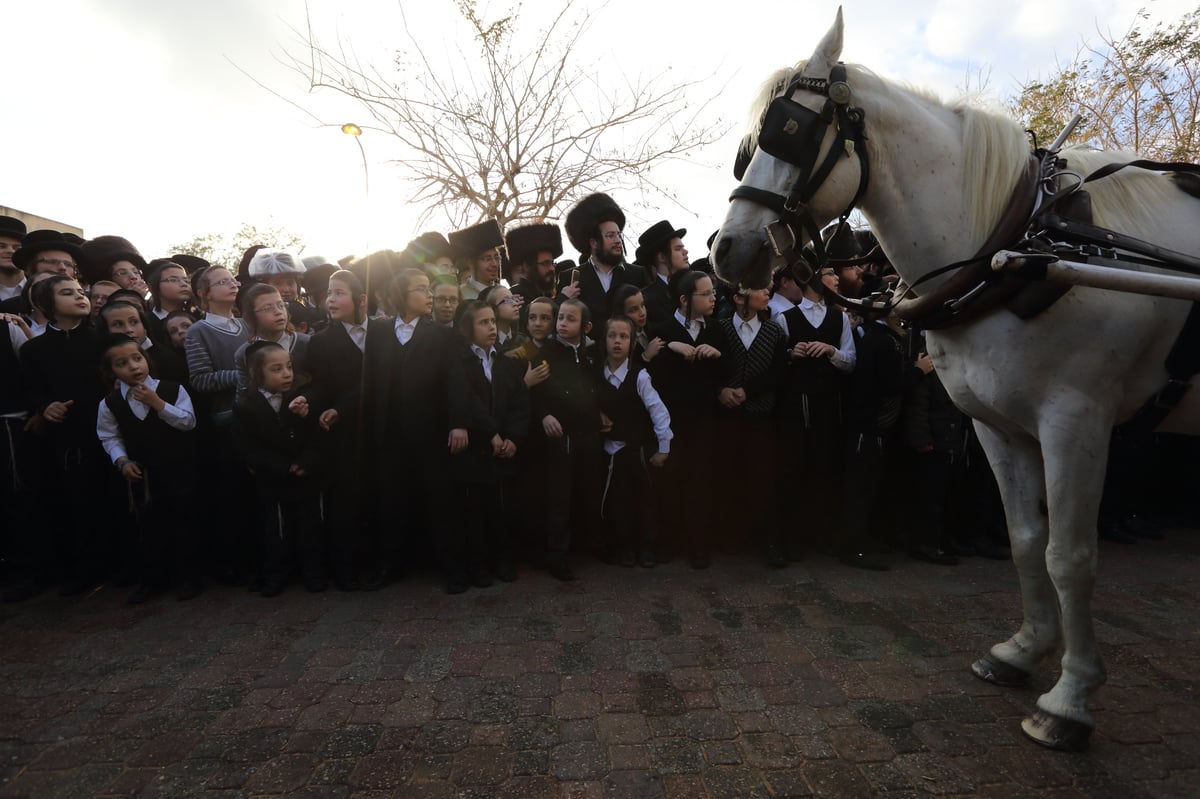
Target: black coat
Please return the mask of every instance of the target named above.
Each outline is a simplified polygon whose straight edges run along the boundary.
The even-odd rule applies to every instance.
[[[627,283],[641,288],[645,282],[644,272],[640,267],[628,264],[620,265],[614,268],[609,291],[605,292],[595,267],[590,260],[580,266],[580,298],[588,307],[592,326],[593,337],[598,337],[605,321],[609,318],[612,298],[619,286]],[[566,297],[560,292],[558,300],[560,303]],[[565,280],[569,279],[569,273],[560,286],[566,285]]]
[[[697,360],[689,362],[665,346],[672,342],[680,342],[693,346],[708,344],[719,350],[723,348],[723,336],[714,320],[707,320],[697,340],[693,340],[681,324],[672,316],[668,321],[652,327],[649,332],[650,338],[661,337],[665,343],[663,349],[651,362],[649,368],[655,386],[671,414],[672,429],[677,434],[694,432],[704,434],[712,431],[717,409],[717,394],[721,386],[723,367],[720,358]]]
[[[397,457],[416,460],[432,467],[449,456],[447,443],[450,430],[467,427],[470,415],[467,390],[461,366],[462,340],[454,331],[423,318],[419,321],[410,342],[402,347],[397,340],[393,318],[371,320],[368,327],[366,351],[363,359],[366,399],[364,405],[368,435],[378,465],[388,470]]]
[[[596,376],[598,357],[594,345],[585,343],[575,349],[553,338],[544,344],[541,353],[550,366],[550,378],[534,387],[532,394],[534,424],[539,426],[546,415],[552,415],[557,419],[567,435],[598,434],[601,425]]]
[[[294,394],[283,397],[280,413],[275,413],[267,399],[257,389],[250,389],[235,402],[233,410],[233,431],[235,443],[248,468],[253,475],[260,494],[279,501],[295,499],[312,491],[320,458],[315,435],[316,416],[311,412],[303,419],[286,408]],[[290,472],[293,463],[303,468],[306,476],[300,477]]]
[[[655,275],[650,277],[645,287],[642,291],[647,313],[647,319],[648,325],[661,324],[671,318],[678,305],[676,298],[672,298],[667,284]]]
[[[525,363],[498,354],[493,358],[492,381],[488,382],[479,358],[468,349],[461,357],[462,368],[468,388],[470,407],[470,420],[468,426],[469,445],[465,451],[451,457],[452,474],[457,481],[477,483],[491,482],[514,473],[514,460],[493,457],[491,439],[496,435],[514,442],[520,452],[526,440],[529,423],[529,393],[524,383]]]
[[[336,409],[339,416],[338,426],[354,424],[358,415],[362,386],[363,355],[340,322],[332,322],[309,339],[307,352],[308,368],[312,377],[311,383],[304,387],[304,393],[314,411],[318,414],[330,408]]]

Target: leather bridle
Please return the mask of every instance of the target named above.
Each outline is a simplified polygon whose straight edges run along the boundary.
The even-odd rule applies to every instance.
[[[864,130],[865,116],[863,108],[850,106],[852,92],[846,80],[846,67],[840,62],[831,69],[829,79],[798,76],[768,105],[756,144],[771,156],[798,167],[799,172],[787,195],[748,185],[738,185],[730,195],[730,200],[748,200],[778,213],[777,221],[766,226],[767,235],[776,256],[784,259],[798,281],[807,282],[813,277],[812,267],[800,253],[800,244],[807,234],[818,271],[829,260],[818,224],[806,206],[829,176],[840,158],[857,155],[860,165],[860,180],[856,193],[839,217],[839,229],[846,221],[865,192],[869,179]],[[791,95],[800,88],[824,96],[826,100],[821,110],[815,111],[791,99]],[[734,176],[741,181],[754,151],[739,153]],[[817,159],[829,126],[834,125],[835,136],[823,160],[817,166]]]

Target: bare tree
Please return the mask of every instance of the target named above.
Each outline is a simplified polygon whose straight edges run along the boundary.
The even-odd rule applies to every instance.
[[[243,223],[236,233],[219,233],[197,236],[189,241],[170,248],[169,252],[187,254],[203,258],[213,264],[236,270],[245,251],[251,247],[257,245],[299,253],[305,246],[302,237],[280,227],[272,226],[261,229],[249,223]]]
[[[1158,160],[1196,161],[1200,156],[1197,117],[1200,112],[1200,8],[1167,25],[1160,23],[1147,32],[1141,29],[1149,15],[1143,9],[1130,29],[1122,36],[1100,33],[1100,46],[1082,43],[1070,63],[1060,66],[1048,79],[1026,82],[1019,95],[1010,101],[1010,109],[1035,132],[1040,143],[1049,143],[1077,111],[1086,117],[1073,139],[1104,149],[1132,150]]]
[[[503,224],[557,218],[565,207],[587,191],[634,187],[660,190],[648,176],[651,167],[715,141],[723,131],[704,117],[705,106],[690,106],[684,91],[700,81],[669,83],[661,75],[634,79],[623,76],[616,85],[607,84],[581,64],[580,54],[598,50],[587,37],[592,15],[572,0],[532,39],[519,29],[520,8],[490,23],[480,16],[474,0],[453,0],[471,35],[473,47],[459,47],[450,68],[433,63],[419,43],[431,40],[403,24],[409,50],[398,51],[386,70],[363,61],[342,40],[327,48],[310,27],[304,35],[305,56],[289,55],[290,66],[305,75],[311,91],[331,90],[357,100],[371,116],[374,124],[364,126],[394,136],[409,154],[395,162],[415,187],[414,204],[426,207],[422,224],[438,213],[455,226],[494,217]]]

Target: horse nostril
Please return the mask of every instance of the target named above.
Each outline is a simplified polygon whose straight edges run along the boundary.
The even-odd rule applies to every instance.
[[[732,245],[731,237],[725,236],[720,236],[717,241],[714,251],[715,258],[719,261],[727,255]]]

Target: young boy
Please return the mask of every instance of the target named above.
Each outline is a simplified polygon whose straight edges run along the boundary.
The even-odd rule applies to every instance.
[[[575,580],[568,558],[574,528],[584,532],[587,540],[594,543],[599,515],[598,498],[601,418],[595,377],[596,361],[593,344],[587,335],[591,328],[588,305],[577,299],[566,299],[560,306],[556,324],[557,335],[543,346],[542,353],[549,367],[549,378],[535,388],[532,399],[535,419],[539,419],[546,439],[547,533],[547,567],[551,575],[562,581]]]
[[[667,462],[672,436],[670,414],[653,386],[649,373],[632,358],[635,324],[624,316],[613,316],[605,324],[605,359],[599,386],[599,401],[603,414],[602,424],[605,429],[603,448],[607,462],[607,472],[601,506],[607,534],[606,546],[617,548],[619,561],[622,566],[634,566],[636,550],[642,567],[651,568],[656,564],[653,550],[655,533],[652,509],[652,491],[642,447],[652,438],[657,440],[657,451],[648,459],[651,466],[659,469]]]

